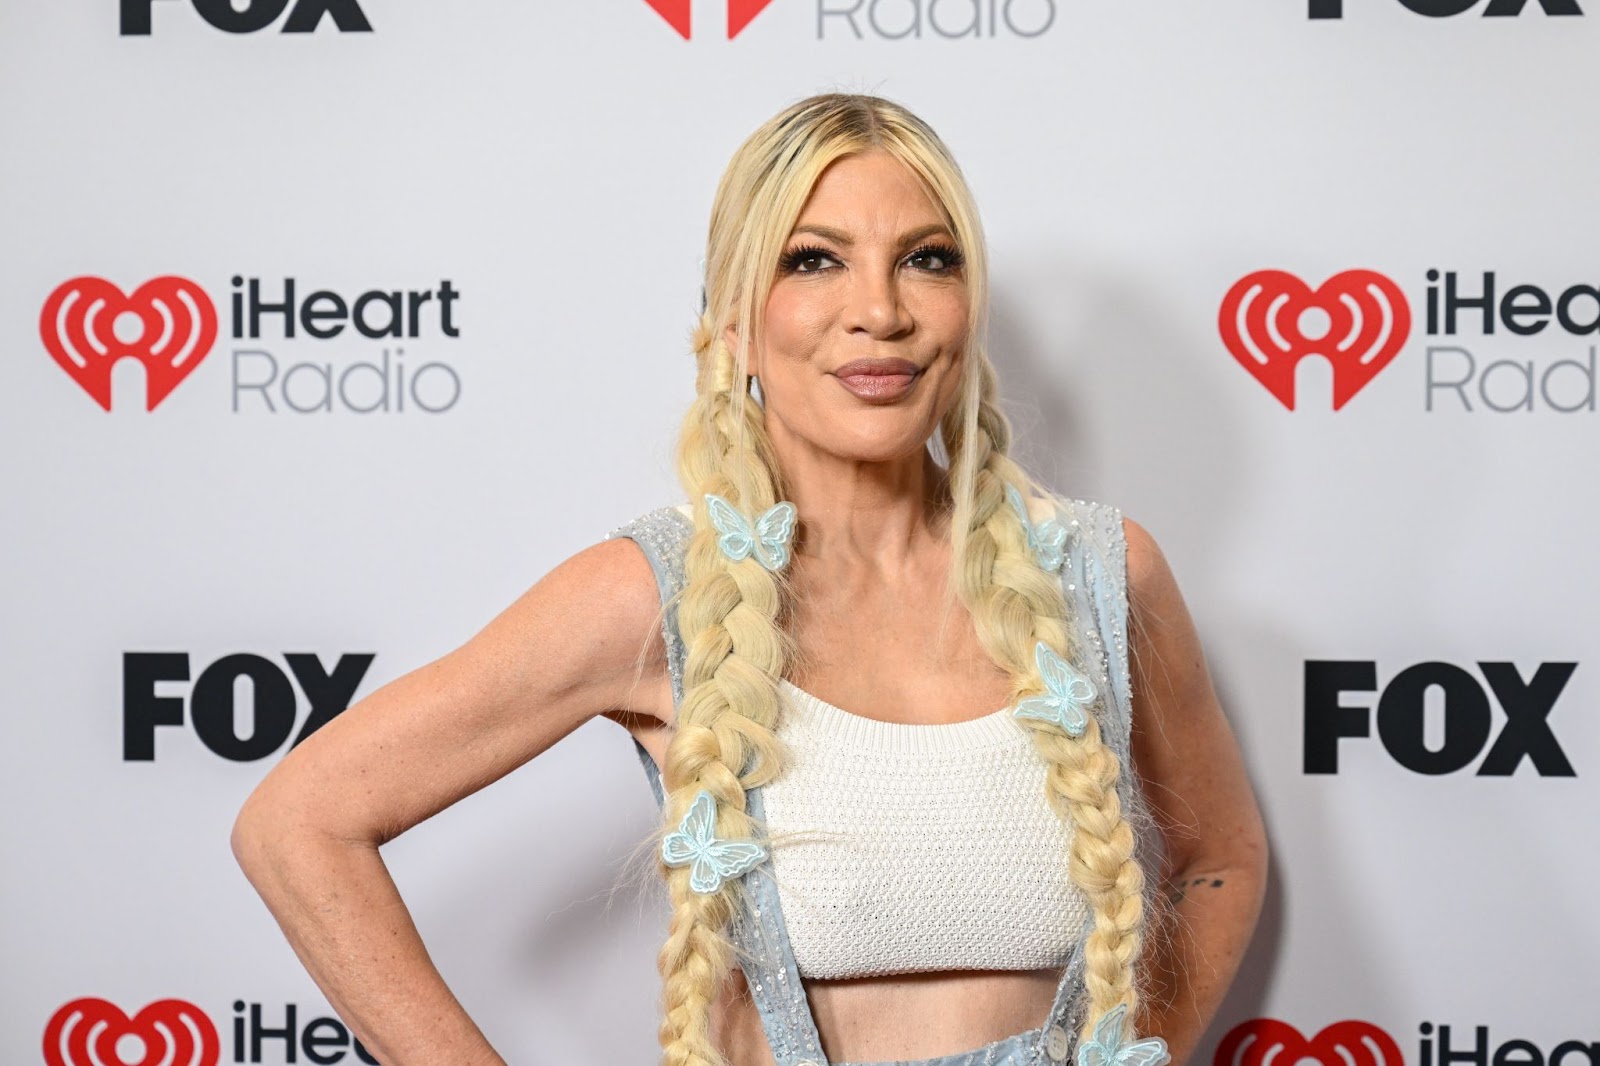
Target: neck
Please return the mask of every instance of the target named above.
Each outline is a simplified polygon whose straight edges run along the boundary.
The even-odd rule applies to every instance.
[[[881,566],[906,558],[921,544],[943,535],[948,497],[946,471],[938,465],[925,447],[909,455],[878,461],[851,459],[825,453],[776,429],[770,433],[773,447],[784,473],[788,499],[796,505],[801,529],[795,552],[801,556],[841,564],[867,559]]]

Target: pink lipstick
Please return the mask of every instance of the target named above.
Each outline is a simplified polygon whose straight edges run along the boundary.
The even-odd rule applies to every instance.
[[[870,403],[885,404],[894,402],[908,393],[921,374],[921,368],[907,360],[895,358],[853,360],[831,372],[845,388],[859,398]]]

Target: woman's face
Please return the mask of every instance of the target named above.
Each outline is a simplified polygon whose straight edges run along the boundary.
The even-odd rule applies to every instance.
[[[781,454],[797,447],[862,461],[883,461],[920,453],[956,396],[968,324],[968,291],[961,252],[939,210],[910,170],[884,151],[874,151],[837,160],[822,173],[788,238],[766,306],[764,328],[751,357],[759,379],[769,434]],[[726,339],[731,346],[738,340],[731,328]]]

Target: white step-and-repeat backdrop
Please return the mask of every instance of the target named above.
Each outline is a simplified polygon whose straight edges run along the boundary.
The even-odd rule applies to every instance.
[[[1216,1066],[1600,1066],[1597,647],[1600,285],[1600,0],[582,0],[452,4],[365,0],[130,0],[26,5],[12,0],[0,20],[0,310],[7,709],[0,752],[0,1062],[88,1066],[72,1027],[111,1025],[122,1065],[365,1062],[233,863],[227,832],[245,795],[292,743],[368,692],[456,646],[554,564],[636,514],[680,498],[669,454],[693,381],[687,346],[710,198],[728,155],[753,126],[795,98],[830,89],[879,92],[908,104],[941,131],[971,177],[994,249],[994,348],[1025,459],[1061,492],[1118,503],[1162,542],[1184,587],[1263,802],[1275,851],[1270,901],[1239,981],[1195,1061]],[[655,812],[628,736],[603,719],[384,850],[444,976],[510,1063],[653,1062],[662,907],[634,853]],[[192,1039],[142,1044],[125,1019],[143,1013]]]

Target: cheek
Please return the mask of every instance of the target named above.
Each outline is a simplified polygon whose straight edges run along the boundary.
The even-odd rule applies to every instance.
[[[781,363],[809,357],[817,348],[825,335],[831,316],[827,303],[818,293],[806,292],[802,286],[780,284],[771,291],[765,310],[764,355],[769,354]]]
[[[949,290],[929,294],[915,310],[918,320],[929,333],[937,338],[941,347],[948,351],[958,350],[965,345],[968,320],[968,307],[965,291]]]
[[[932,295],[921,310],[920,320],[930,336],[948,359],[947,368],[939,384],[935,406],[941,417],[950,407],[959,393],[967,361],[966,354],[969,309],[964,291],[959,293],[941,293]]]
[[[936,417],[942,420],[950,411],[956,403],[960,395],[964,376],[962,372],[964,365],[959,362],[942,387],[936,407]]]

